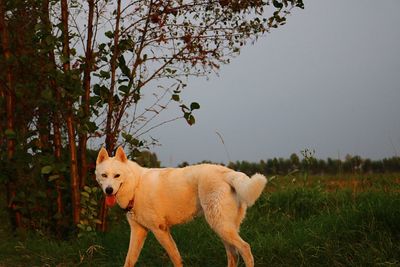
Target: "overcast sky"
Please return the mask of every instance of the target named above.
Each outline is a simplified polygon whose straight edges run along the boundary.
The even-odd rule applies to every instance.
[[[346,154],[358,155],[375,159],[400,155],[400,0],[374,1],[370,0],[356,1],[337,0],[333,1],[305,0],[306,9],[293,11],[286,25],[261,38],[255,45],[249,45],[228,65],[222,66],[219,77],[213,76],[208,79],[194,79],[190,81],[183,97],[187,102],[195,101],[201,103],[201,109],[196,112],[196,125],[189,127],[183,120],[154,130],[150,135],[160,140],[161,146],[153,149],[164,166],[175,166],[184,161],[195,163],[204,160],[225,163],[238,160],[256,161],[276,157],[289,157],[291,153],[298,153],[305,148],[314,149],[318,158],[344,158]],[[225,147],[216,132],[222,135]]]

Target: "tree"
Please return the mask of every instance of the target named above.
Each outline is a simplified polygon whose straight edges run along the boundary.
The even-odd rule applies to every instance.
[[[300,160],[297,154],[296,153],[292,153],[290,156],[291,168],[294,170],[298,169],[300,166]]]
[[[1,38],[2,58],[4,63],[3,68],[4,74],[2,78],[3,81],[1,85],[0,95],[4,100],[5,112],[6,122],[2,124],[4,131],[3,133],[6,138],[7,155],[6,159],[10,162],[13,158],[15,153],[15,116],[14,118],[15,110],[15,91],[13,82],[13,78],[11,58],[10,44],[9,29],[7,21],[5,20],[6,10],[6,6],[3,0],[0,3],[0,30]],[[7,201],[8,206],[11,210],[15,221],[15,225],[17,226],[21,225],[21,217],[19,212],[15,210],[15,205],[12,201],[16,194],[15,184],[13,179],[7,179],[6,183]]]
[[[106,135],[105,143],[109,153],[113,151],[122,129],[132,129],[124,138],[124,142],[138,142],[134,139],[142,136],[157,125],[149,124],[172,102],[176,101],[183,113],[182,117],[191,125],[195,122],[192,112],[200,107],[196,102],[188,106],[181,104],[179,96],[186,84],[185,76],[204,76],[218,70],[221,63],[228,63],[231,57],[238,54],[241,47],[247,42],[256,40],[259,35],[285,22],[285,17],[291,8],[297,6],[302,7],[302,1],[272,1],[277,9],[269,19],[263,18],[263,9],[272,2],[251,1],[152,1],[135,1],[127,3],[119,1],[115,4],[108,6],[114,20],[110,27],[104,26],[104,34],[108,40],[97,45],[96,62],[97,73],[95,75],[101,79],[94,87],[94,101],[98,109],[105,108],[106,117],[102,132]],[[153,103],[140,110],[144,90],[147,95],[155,95]],[[168,121],[173,121],[179,118],[173,118]],[[128,112],[130,117],[124,117]]]
[[[131,158],[134,158],[135,162],[139,164],[141,166],[149,168],[159,168],[160,166],[160,162],[158,159],[156,154],[146,150],[144,151],[142,151],[139,156],[134,156],[136,155],[131,156]]]

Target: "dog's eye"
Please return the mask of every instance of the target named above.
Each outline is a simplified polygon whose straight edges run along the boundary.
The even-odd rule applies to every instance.
[[[115,176],[114,174],[114,178],[116,178],[120,177],[120,174],[116,174]]]
[[[105,178],[107,178],[107,174],[103,173],[101,176]]]

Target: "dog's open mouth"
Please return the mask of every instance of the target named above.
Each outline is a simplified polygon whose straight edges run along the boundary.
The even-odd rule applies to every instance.
[[[114,206],[116,203],[116,196],[114,195],[106,195],[106,205],[110,207]]]

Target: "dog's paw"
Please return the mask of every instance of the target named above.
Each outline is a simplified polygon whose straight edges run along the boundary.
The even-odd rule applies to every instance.
[[[134,266],[132,262],[128,260],[126,260],[124,266],[125,267],[133,267]]]

